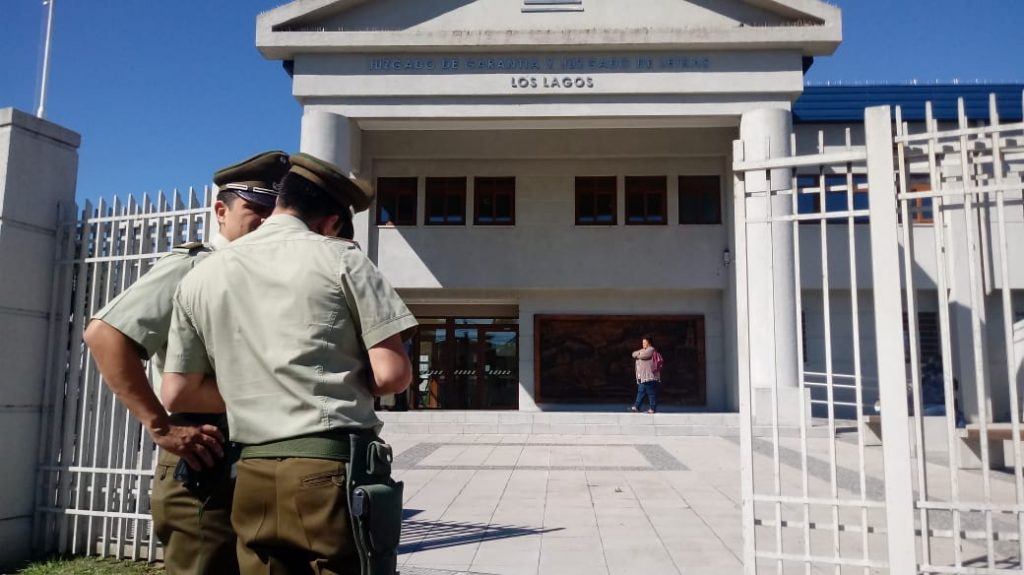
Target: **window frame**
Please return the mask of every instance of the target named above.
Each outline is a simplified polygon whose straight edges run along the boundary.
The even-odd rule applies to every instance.
[[[378,226],[392,227],[403,226],[417,226],[418,214],[418,177],[395,177],[383,176],[377,178],[376,185],[377,190],[376,207],[376,222]],[[387,221],[382,221],[382,213],[390,207],[385,205],[385,200],[391,199],[384,196],[394,191],[392,211],[395,216]],[[382,185],[383,181],[396,182],[402,181],[407,184],[411,181],[412,185],[411,190],[403,189],[389,190],[387,186]],[[412,198],[412,215],[401,214],[399,208],[403,196]]]
[[[722,202],[723,198],[722,189],[722,177],[718,174],[693,174],[691,175],[679,175],[677,178],[677,188],[678,202],[677,211],[680,225],[721,225],[723,222],[723,213]],[[716,187],[714,191],[715,221],[695,221],[690,217],[694,212],[691,210],[685,210],[684,195],[690,193],[683,191],[690,186],[684,186],[684,181],[689,180],[697,181],[705,179],[710,180],[714,180]],[[709,189],[703,193],[712,193]],[[700,195],[697,192],[694,196]]]
[[[930,225],[934,224],[934,212],[935,198],[930,197],[928,198],[914,198],[907,200],[908,213],[912,225]],[[931,191],[931,187],[930,183],[922,182],[917,182],[910,185],[910,192],[926,192]]]
[[[576,226],[613,226],[618,225],[618,176],[575,176],[574,180],[575,198],[575,206],[574,221]],[[599,215],[597,209],[599,196],[611,196],[611,221],[598,221]],[[591,194],[593,208],[589,217],[593,218],[593,221],[581,221],[581,200],[586,194]],[[611,182],[612,186],[610,190],[599,190],[595,189],[600,182],[606,184]],[[590,183],[587,187],[581,188],[581,183]]]
[[[668,225],[667,205],[668,187],[668,176],[624,176],[624,224],[636,226],[653,225]],[[630,206],[631,197],[640,196],[644,210],[643,221],[631,221]],[[660,221],[651,220],[652,198],[654,202],[653,206],[655,210],[660,210]],[[652,190],[647,185],[657,182],[661,185],[661,190]]]
[[[466,176],[442,176],[440,177],[425,177],[424,212],[424,226],[466,226],[466,205],[468,180]],[[432,202],[438,194],[443,195],[442,202],[444,206],[442,217],[444,221],[431,221],[433,216],[431,212]],[[453,213],[451,209],[453,198],[458,209]],[[459,216],[461,221],[449,221],[454,216]],[[461,187],[457,185],[450,187],[444,184],[455,184],[461,181]],[[433,186],[442,186],[440,189]]]
[[[514,226],[516,222],[516,204],[515,200],[517,180],[515,176],[475,176],[473,182],[474,187],[473,226]],[[503,218],[499,220],[498,211],[498,198],[502,196],[507,196],[509,200],[509,207],[510,213],[507,219]],[[490,215],[491,221],[483,221],[480,217],[488,215],[480,213],[485,195],[489,195],[492,202],[492,211]],[[487,185],[481,187],[481,183],[498,185],[511,180],[511,189],[486,189]]]

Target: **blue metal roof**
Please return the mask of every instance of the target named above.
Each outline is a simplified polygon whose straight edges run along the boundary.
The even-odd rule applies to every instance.
[[[863,121],[865,107],[884,105],[901,106],[904,120],[911,121],[923,121],[925,117],[925,102],[932,101],[935,118],[941,121],[957,121],[957,98],[964,97],[968,119],[974,120],[989,120],[989,95],[994,93],[997,97],[1000,120],[1004,122],[1021,122],[1024,108],[1024,84],[963,84],[957,85],[878,85],[856,86],[806,86],[803,95],[793,104],[793,118],[796,123],[858,122]]]

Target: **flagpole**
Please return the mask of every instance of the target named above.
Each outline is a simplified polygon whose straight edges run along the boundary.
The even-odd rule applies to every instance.
[[[45,113],[45,107],[47,83],[49,67],[49,62],[51,39],[52,25],[55,0],[44,0],[48,5],[48,12],[46,33],[45,40],[43,66],[41,84],[40,100],[36,115],[39,118],[43,118]]]

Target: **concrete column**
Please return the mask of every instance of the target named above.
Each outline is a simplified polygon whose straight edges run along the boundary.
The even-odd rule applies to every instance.
[[[723,263],[726,267],[725,273],[727,282],[722,294],[723,326],[723,356],[725,366],[734,366],[724,370],[724,381],[726,386],[724,410],[729,411],[740,411],[738,360],[737,299],[737,276],[735,272],[736,240],[735,231],[736,217],[724,217],[723,222],[727,229],[728,248],[728,257],[723,253]],[[733,178],[727,176],[724,190],[724,214],[735,214],[735,191]],[[727,165],[732,166],[735,159],[730,148]]]
[[[748,294],[751,384],[754,389],[754,408],[758,422],[770,422],[770,387],[776,381],[779,389],[780,421],[790,424],[797,422],[799,402],[796,393],[798,385],[796,315],[795,297],[798,287],[794,275],[793,233],[791,223],[755,224],[747,226]],[[790,156],[791,113],[784,109],[760,109],[742,114],[739,136],[744,143],[745,161],[752,161]],[[747,172],[745,183],[748,192],[788,190],[792,184],[790,170],[779,169],[767,174],[760,172]],[[770,210],[767,198],[747,199],[746,210],[749,219],[765,218]],[[771,201],[771,214],[775,216],[792,214],[790,196],[778,196]]]
[[[335,164],[345,173],[353,177],[362,177],[361,130],[355,121],[341,115],[319,110],[307,110],[302,117],[300,143],[300,150]],[[354,218],[355,232],[355,239],[363,248],[370,258],[376,261],[376,230],[371,213],[375,208],[371,208],[359,214]]]
[[[0,437],[9,438],[0,443],[0,457],[5,469],[0,501],[0,570],[28,557],[31,548],[31,536],[43,397],[51,291],[53,280],[58,203],[69,209],[74,203],[80,135],[12,108],[0,109],[0,279]]]

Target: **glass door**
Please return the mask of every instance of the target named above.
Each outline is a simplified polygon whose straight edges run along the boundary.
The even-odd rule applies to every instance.
[[[451,409],[477,409],[482,388],[479,383],[478,365],[480,360],[479,347],[479,330],[472,328],[457,327],[454,331],[453,352],[454,365],[452,371],[451,384],[445,397],[444,408]]]
[[[482,364],[478,370],[480,387],[483,392],[478,402],[478,409],[518,409],[518,331],[515,327],[485,331],[480,343]]]
[[[445,325],[430,325],[430,320],[423,320],[414,339],[412,364],[417,378],[414,384],[415,389],[411,390],[413,400],[411,404],[416,409],[441,408],[441,393],[446,387],[447,374],[445,352],[447,345],[447,329]]]
[[[518,326],[511,320],[445,318],[441,319],[420,319],[420,324],[411,349],[411,359],[417,379],[409,392],[409,406],[414,409],[518,409]]]

